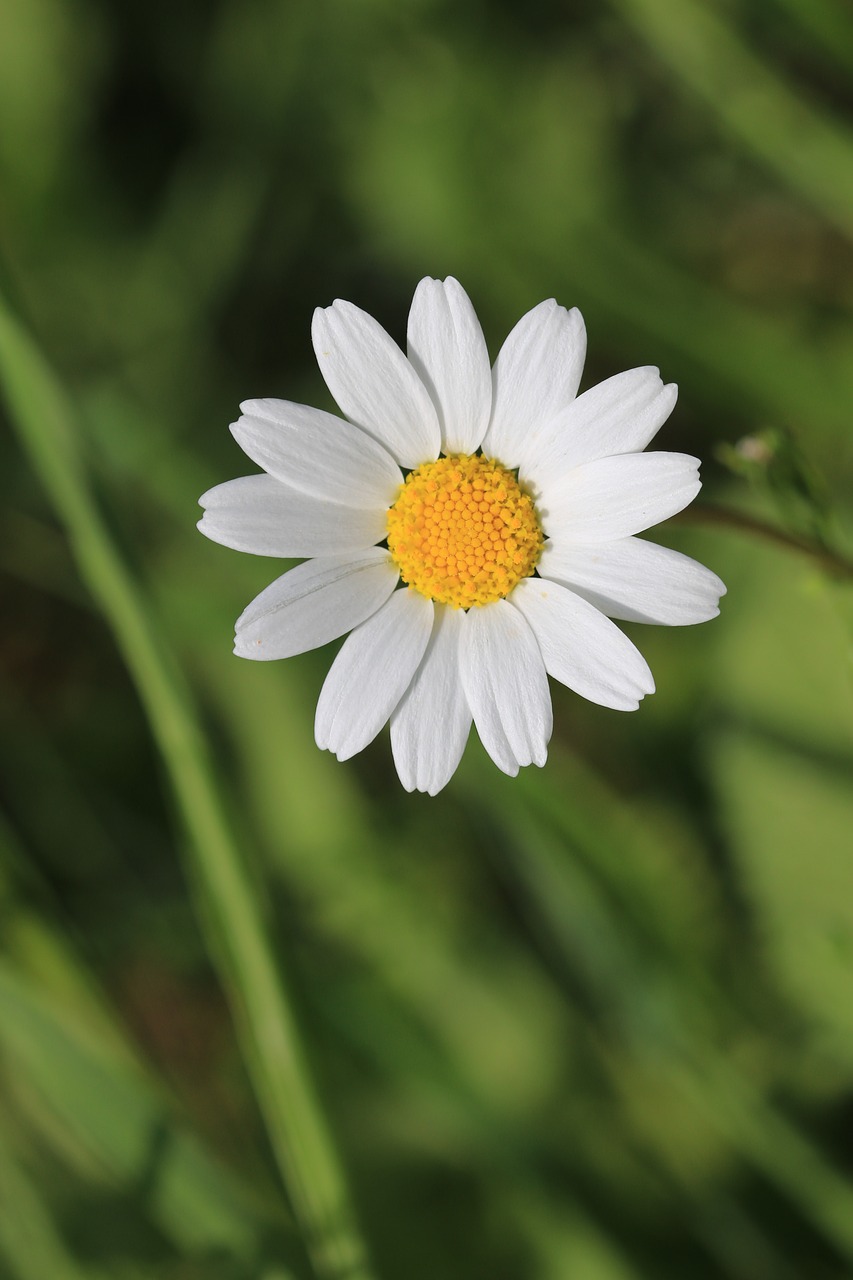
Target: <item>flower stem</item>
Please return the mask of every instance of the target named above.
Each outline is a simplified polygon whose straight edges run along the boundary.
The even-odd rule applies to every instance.
[[[750,514],[732,509],[699,503],[687,508],[674,517],[677,522],[705,524],[728,528],[750,535],[756,535],[766,540],[809,557],[831,575],[853,579],[853,560],[819,542],[806,539],[764,521]]]
[[[317,1280],[370,1280],[373,1276],[351,1204],[346,1182],[308,1070],[280,965],[276,964],[255,891],[221,804],[215,776],[190,695],[151,619],[151,610],[118,552],[91,496],[75,434],[74,418],[62,388],[26,333],[0,297],[0,379],[13,424],[66,529],[82,577],[103,611],[131,674],[163,760],[188,839],[191,880],[201,894],[202,925],[234,1017],[235,1028],[288,1195],[297,1218]]]

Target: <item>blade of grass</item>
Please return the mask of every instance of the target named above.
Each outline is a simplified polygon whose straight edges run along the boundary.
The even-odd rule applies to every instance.
[[[55,1229],[51,1215],[31,1179],[8,1148],[4,1137],[0,1135],[0,1261],[5,1260],[15,1280],[92,1280],[92,1273],[79,1267]]]
[[[16,1092],[17,1115],[83,1177],[98,1176],[125,1187],[146,1183],[145,1203],[163,1233],[181,1249],[220,1249],[237,1258],[258,1253],[262,1237],[281,1226],[268,1204],[252,1196],[175,1123],[169,1107],[141,1065],[79,959],[59,931],[49,928],[36,912],[17,899],[14,870],[26,859],[4,817],[0,812],[0,910],[4,919],[3,949],[7,957],[0,961],[0,1055],[10,1066],[10,1092]],[[294,1232],[292,1220],[288,1218],[284,1231]]]
[[[212,952],[233,1011],[236,1029],[267,1126],[270,1140],[318,1277],[324,1280],[355,1280],[372,1275],[342,1170],[308,1069],[285,983],[276,964],[257,897],[220,802],[217,783],[190,697],[152,621],[141,591],[121,559],[88,490],[72,412],[53,373],[4,302],[0,298],[0,371],[12,422],[67,531],[82,576],[103,611],[134,680],[167,771],[188,840],[192,876],[201,893]]]
[[[853,143],[844,128],[808,101],[743,44],[736,30],[708,5],[685,0],[674,6],[670,0],[616,0],[617,5],[671,70],[708,104],[727,130],[848,237],[853,235]]]
[[[822,52],[853,72],[853,24],[850,7],[832,0],[775,0],[777,6],[786,10],[791,16],[810,36],[815,44],[820,44]]]

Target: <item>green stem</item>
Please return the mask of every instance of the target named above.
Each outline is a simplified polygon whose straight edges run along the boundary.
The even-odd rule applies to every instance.
[[[372,1274],[352,1207],[346,1183],[306,1064],[288,994],[273,954],[253,887],[221,805],[215,777],[189,693],[153,625],[146,602],[115,547],[88,490],[72,414],[59,384],[31,341],[0,298],[0,376],[14,426],[65,527],[82,576],[109,623],[135,684],[165,764],[187,835],[193,876],[203,896],[203,923],[212,928],[211,950],[230,1002],[238,1037],[269,1132],[270,1140],[317,1276],[322,1280],[368,1280]]]
[[[737,510],[699,503],[687,508],[674,517],[676,522],[706,524],[727,528],[750,535],[755,535],[785,548],[807,556],[818,563],[828,573],[837,577],[853,578],[853,561],[841,554],[817,542],[808,540],[765,522],[759,518]]]

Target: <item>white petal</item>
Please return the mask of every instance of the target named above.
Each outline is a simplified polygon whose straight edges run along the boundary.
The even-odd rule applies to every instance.
[[[544,764],[552,728],[552,708],[543,659],[533,633],[520,613],[504,600],[471,609],[462,630],[460,648],[460,669],[463,687],[481,740],[494,761],[507,772],[514,774],[518,768],[506,768],[507,747],[514,765]]]
[[[532,440],[521,471],[521,479],[535,486],[550,477],[556,478],[572,468],[596,459],[644,450],[671,413],[677,398],[677,385],[664,385],[656,368],[644,367],[622,373],[608,379],[583,393],[549,424],[536,440]]]
[[[491,421],[483,445],[484,452],[513,469],[526,457],[528,437],[542,429],[575,398],[586,354],[586,332],[581,314],[577,309],[567,310],[551,299],[540,304],[521,319],[504,342],[493,369],[493,392]]]
[[[209,489],[198,501],[206,512],[198,524],[199,530],[212,540],[232,548],[254,554],[290,558],[337,554],[362,550],[382,540],[387,534],[386,512],[379,510],[358,509],[327,502],[291,489],[266,474],[235,479]]]
[[[329,671],[320,694],[315,719],[315,738],[319,748],[331,750],[341,761],[350,758],[370,743],[388,719],[413,678],[430,637],[434,614],[432,602],[413,590],[397,590],[376,613],[353,631],[344,643]]]
[[[486,341],[472,304],[459,282],[451,277],[442,282],[429,278],[422,279],[415,292],[408,322],[408,358],[433,398],[441,427],[442,449],[445,453],[474,453],[481,443],[488,425],[491,406],[491,373]]]
[[[434,796],[447,784],[459,764],[469,735],[472,718],[462,687],[459,666],[459,639],[467,617],[464,612],[440,604],[435,606],[435,620],[431,638],[415,677],[391,717],[391,742],[394,760],[402,785],[409,791],[418,790]]]
[[[236,627],[235,652],[238,656],[258,660],[282,659],[316,648],[337,638],[369,618],[387,600],[399,579],[399,572],[386,550],[371,548],[355,556],[339,556],[309,560],[286,573],[257,596],[238,619]]]
[[[668,625],[689,625],[706,621],[719,615],[718,600],[726,591],[725,585],[714,573],[696,561],[674,550],[632,537],[611,542],[588,545],[567,543],[560,547],[547,542],[537,568],[543,578],[554,579],[570,588],[608,616],[625,620]]]
[[[527,620],[538,642],[548,674],[591,701],[618,710],[635,710],[643,696],[654,691],[654,681],[645,660],[633,644],[615,625],[593,606],[561,585],[543,578],[532,577],[521,580],[510,598],[510,603]]]
[[[275,399],[245,401],[241,406],[243,416],[231,426],[231,431],[246,454],[267,472],[288,486],[316,497],[354,507],[387,508],[394,501],[403,478],[399,468],[386,450],[364,431],[343,419],[311,407]]]
[[[338,299],[331,307],[315,310],[312,328],[314,349],[321,372],[331,392],[344,414],[385,446],[401,465],[412,468],[439,455],[441,440],[437,415],[431,397],[403,353],[376,320],[352,304]]]
[[[591,543],[622,538],[649,528],[686,507],[701,489],[698,473],[699,460],[682,453],[653,452],[598,459],[571,470],[559,479],[541,484],[537,504],[544,532],[562,547],[569,541]]]

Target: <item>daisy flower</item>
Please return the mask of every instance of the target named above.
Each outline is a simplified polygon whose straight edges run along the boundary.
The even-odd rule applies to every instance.
[[[474,307],[458,281],[425,279],[416,288],[408,320],[406,355],[372,316],[345,300],[315,311],[311,336],[321,372],[343,416],[279,399],[247,400],[231,429],[239,445],[263,473],[227,481],[203,494],[200,530],[215,542],[252,554],[305,560],[262,591],[237,621],[235,653],[262,661],[290,657],[349,634],[327,673],[316,710],[315,742],[344,761],[368,746],[389,719],[393,758],[404,788],[436,793],[448,783],[462,757],[472,722],[492,760],[507,774],[545,762],[553,721],[548,675],[603,707],[632,711],[655,686],[644,657],[611,619],[681,626],[713,618],[725,587],[716,575],[685,555],[634,536],[686,507],[699,492],[698,459],[675,452],[643,452],[673,409],[678,389],[650,366],[623,372],[577,395],[587,344],[581,313],[546,300],[525,315],[507,337],[492,368]]]

